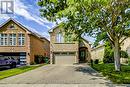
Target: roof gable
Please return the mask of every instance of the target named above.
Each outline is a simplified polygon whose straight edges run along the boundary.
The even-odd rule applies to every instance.
[[[29,33],[33,33],[24,26],[17,21],[11,18],[7,20],[7,21],[0,25],[0,29],[1,28],[11,21],[15,23],[17,25],[22,29],[28,32]]]
[[[42,36],[37,33],[33,32],[27,28],[17,21],[11,18],[10,17],[7,21],[0,25],[0,29],[5,25],[11,21],[13,21],[13,22],[24,30],[27,31],[28,34],[31,34],[37,37],[42,40],[42,39],[46,39],[47,40],[46,38]]]

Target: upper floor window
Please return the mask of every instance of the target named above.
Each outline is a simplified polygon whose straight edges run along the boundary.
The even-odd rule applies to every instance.
[[[15,25],[14,24],[10,24],[12,25],[9,25],[9,29],[15,29]]]
[[[8,38],[7,34],[0,34],[0,44],[1,46],[5,46],[8,45]]]
[[[20,33],[19,35],[18,33],[18,45],[21,46],[25,45],[25,34]]]
[[[56,36],[56,42],[59,43],[63,43],[64,41],[63,34],[62,33],[58,33]]]
[[[9,45],[12,46],[16,45],[16,34],[9,34]]]

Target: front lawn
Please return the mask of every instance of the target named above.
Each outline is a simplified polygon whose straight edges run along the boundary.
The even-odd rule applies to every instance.
[[[16,68],[3,71],[0,71],[0,79],[2,79],[12,76],[26,72],[30,70],[33,70],[34,69],[42,66],[46,64],[39,64],[41,65],[36,65],[24,66]]]
[[[100,72],[104,75],[102,76],[105,76],[113,82],[115,83],[126,84],[130,84],[130,66],[126,65],[122,65],[121,68],[121,72],[118,72],[114,71],[114,64],[95,64],[94,63],[93,68],[99,72]]]

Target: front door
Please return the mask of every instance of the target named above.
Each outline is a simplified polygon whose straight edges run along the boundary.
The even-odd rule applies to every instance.
[[[79,62],[82,63],[86,62],[86,50],[84,49],[85,50],[80,50],[79,55]]]

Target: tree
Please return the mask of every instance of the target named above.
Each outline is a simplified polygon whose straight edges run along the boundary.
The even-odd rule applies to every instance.
[[[42,7],[41,8],[40,10],[41,16],[43,16],[49,20],[52,21],[57,21],[57,19],[61,19],[64,18],[64,28],[73,30],[77,36],[82,36],[83,34],[87,34],[91,36],[95,36],[98,37],[98,33],[106,33],[108,38],[111,43],[114,50],[114,57],[115,69],[116,71],[120,71],[121,70],[120,59],[120,44],[130,35],[129,32],[130,34],[129,28],[130,30],[129,24],[130,26],[130,0],[39,0],[38,5]]]

